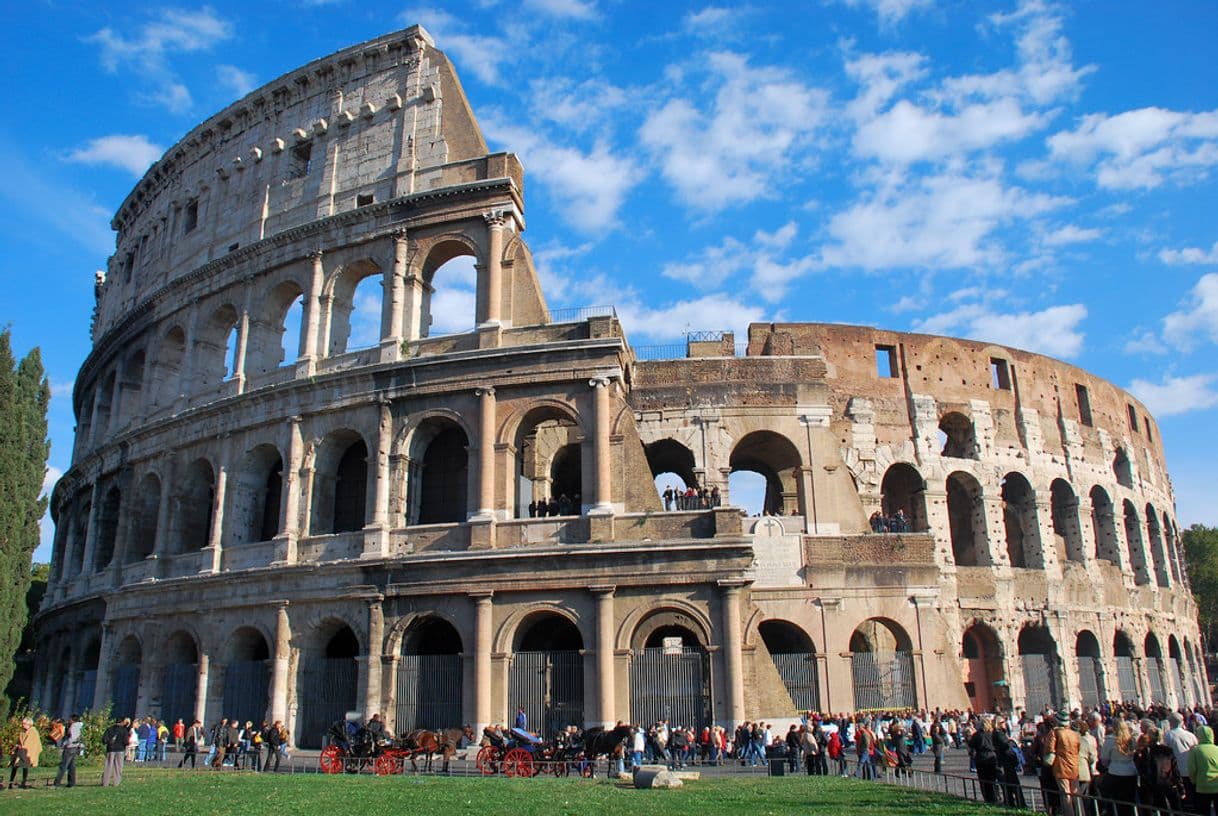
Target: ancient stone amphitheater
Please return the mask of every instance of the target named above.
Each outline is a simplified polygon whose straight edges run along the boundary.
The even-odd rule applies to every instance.
[[[118,713],[284,720],[300,746],[318,745],[326,725],[349,711],[379,712],[397,728],[500,722],[524,706],[534,727],[670,719],[674,725],[790,717],[801,709],[1079,705],[1107,697],[1191,704],[1206,691],[1195,610],[1183,568],[1171,487],[1155,422],[1130,394],[1069,364],[1019,350],[965,340],[828,324],[753,324],[740,351],[731,335],[696,335],[666,360],[632,348],[612,310],[548,311],[525,241],[523,166],[513,154],[489,152],[450,61],[417,26],[346,49],[279,78],[197,126],[146,173],[114,217],[118,249],[98,281],[92,352],[79,371],[73,398],[78,422],[72,466],[52,495],[56,530],[50,587],[40,615],[36,697],[53,712],[113,703]],[[472,256],[477,280],[466,332],[432,335],[432,308],[457,257]],[[722,492],[722,506],[666,511],[653,480],[657,473]],[[768,516],[747,517],[731,505],[729,474],[761,474]],[[379,303],[379,336],[360,338],[352,312]],[[868,518],[903,510],[910,531],[873,534]],[[561,496],[559,512],[530,518],[529,504]]]

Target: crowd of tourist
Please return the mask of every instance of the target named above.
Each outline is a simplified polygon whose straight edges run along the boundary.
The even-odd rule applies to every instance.
[[[691,486],[684,489],[668,485],[661,494],[665,511],[693,511],[713,508],[721,505],[721,496],[718,486],[714,486],[709,489],[705,488],[695,488]]]
[[[903,509],[897,509],[896,513],[888,516],[877,510],[869,517],[869,525],[872,533],[903,533],[912,531],[911,522],[905,514]]]

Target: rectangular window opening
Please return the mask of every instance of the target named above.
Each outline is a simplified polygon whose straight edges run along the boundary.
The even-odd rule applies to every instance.
[[[289,179],[301,178],[307,176],[311,167],[312,142],[304,142],[292,148],[289,155],[290,162],[287,174]]]
[[[1076,384],[1075,386],[1079,417],[1080,423],[1088,427],[1092,426],[1092,416],[1088,390],[1083,384]]]
[[[899,368],[896,353],[896,347],[889,345],[875,345],[875,358],[877,375],[881,378],[895,378],[899,376]]]
[[[368,206],[374,203],[375,199],[375,195],[370,193],[368,194],[357,194],[356,203],[357,208]]]
[[[1148,442],[1152,442],[1153,438],[1151,424],[1149,416],[1143,416],[1143,421],[1145,433]]]
[[[1135,433],[1137,433],[1139,429],[1138,418],[1135,407],[1131,404],[1127,405],[1130,429]]]
[[[992,387],[996,390],[1011,390],[1011,379],[1009,366],[1006,360],[999,358],[991,358],[990,364],[992,379]]]
[[[197,199],[189,202],[185,207],[183,219],[183,233],[187,234],[193,231],[198,225],[198,202]]]

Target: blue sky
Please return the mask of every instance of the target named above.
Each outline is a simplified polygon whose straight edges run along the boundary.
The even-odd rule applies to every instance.
[[[0,145],[6,171],[0,190],[4,313],[19,352],[40,345],[53,385],[51,479],[70,464],[72,378],[88,351],[93,275],[114,248],[108,219],[146,167],[194,125],[250,90],[312,59],[419,21],[453,60],[492,149],[516,151],[526,166],[527,231],[552,307],[614,303],[635,346],[678,341],[685,330],[743,329],[752,320],[837,321],[982,338],[1062,357],[1137,393],[1155,413],[1166,445],[1182,524],[1218,522],[1213,474],[1218,445],[1218,4],[1206,2],[935,2],[931,0],[832,0],[740,6],[588,0],[391,4],[347,0],[169,5],[46,0],[7,10],[2,41],[10,68]],[[451,329],[469,321],[469,277],[458,274],[436,308]]]

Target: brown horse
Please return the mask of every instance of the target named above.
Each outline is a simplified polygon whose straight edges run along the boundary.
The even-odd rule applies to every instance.
[[[595,760],[603,755],[607,755],[612,759],[616,759],[624,755],[626,751],[626,746],[632,731],[630,726],[620,725],[610,730],[598,726],[587,729],[583,736],[583,758],[586,762],[584,773],[589,776],[594,776]]]
[[[433,758],[437,753],[443,757],[443,773],[448,773],[450,760],[456,753],[458,743],[464,733],[463,729],[454,728],[439,731],[424,729],[418,729],[403,733],[400,738],[401,745],[410,751],[410,762],[414,771],[418,772],[417,756],[421,754],[425,756],[424,771],[432,771]]]

